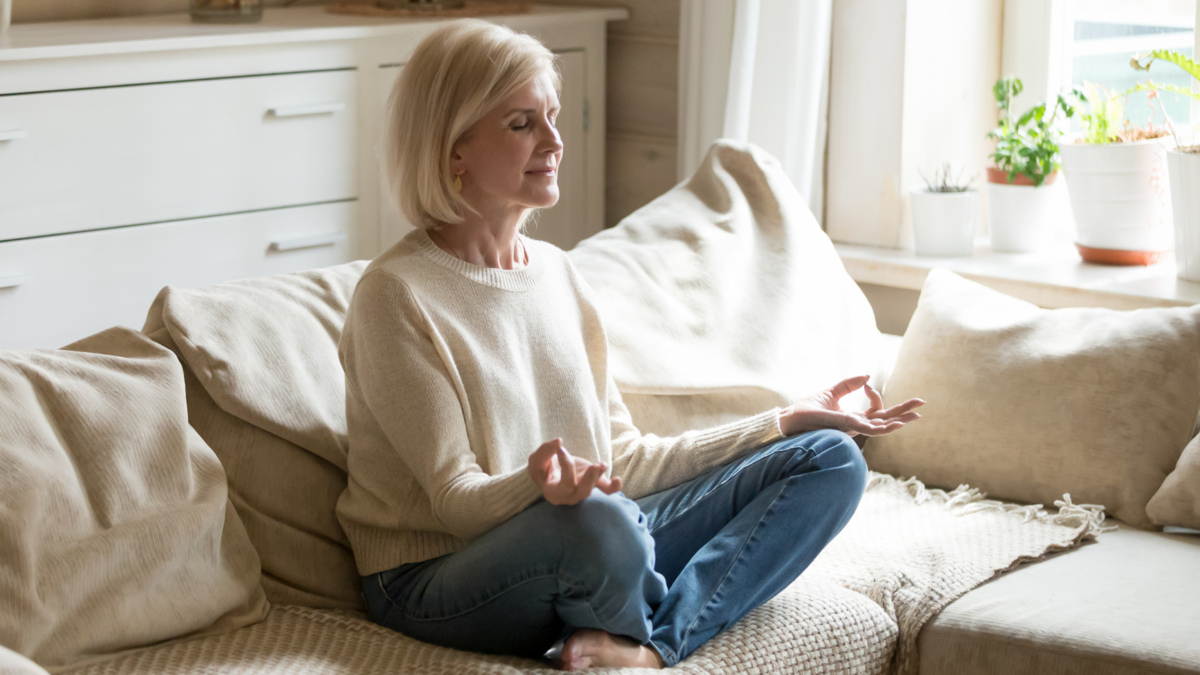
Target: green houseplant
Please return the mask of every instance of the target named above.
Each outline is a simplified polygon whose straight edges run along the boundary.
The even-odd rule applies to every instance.
[[[1021,79],[1007,76],[997,81],[992,89],[1000,115],[998,126],[987,135],[997,143],[991,157],[995,166],[987,168],[988,216],[993,248],[1000,251],[1031,252],[1044,247],[1052,230],[1053,192],[1047,188],[1055,181],[1060,164],[1059,141],[1063,136],[1058,123],[1075,115],[1075,104],[1085,96],[1078,88],[1059,93],[1051,106],[1042,100],[1018,117],[1013,115],[1012,100],[1024,89]]]
[[[1126,99],[1139,85],[1124,92],[1113,92],[1097,84],[1085,83],[1084,92],[1089,107],[1078,115],[1084,132],[1074,143],[1063,144],[1060,150],[1076,227],[1076,245],[1084,261],[1109,264],[1152,264],[1168,253],[1173,246],[1165,138],[1167,130],[1154,124],[1153,119],[1142,126],[1132,126],[1124,115]],[[1164,110],[1155,92],[1151,91],[1151,104],[1157,102],[1159,110]]]
[[[1175,138],[1176,148],[1166,150],[1172,203],[1175,246],[1178,276],[1186,281],[1200,282],[1200,147],[1193,133],[1190,144],[1183,142],[1169,118],[1167,124]],[[1131,58],[1131,66],[1138,70],[1148,71],[1155,61],[1162,61],[1177,66],[1189,75],[1194,83],[1200,79],[1200,64],[1184,55],[1168,50],[1157,50],[1146,54],[1138,54]],[[1141,90],[1170,91],[1200,99],[1199,95],[1186,88],[1149,81],[1138,85]]]

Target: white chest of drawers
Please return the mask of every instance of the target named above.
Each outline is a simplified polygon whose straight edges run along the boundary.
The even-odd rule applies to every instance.
[[[441,23],[337,16],[312,8],[267,9],[262,23],[243,26],[194,26],[185,15],[14,26],[0,49],[0,348],[56,347],[116,324],[139,327],[156,292],[165,285],[189,286],[335,264],[376,255],[409,229],[385,197],[377,152],[386,93],[421,36]],[[561,202],[543,213],[532,233],[566,248],[600,229],[603,223],[604,39],[606,21],[625,18],[624,10],[538,8],[532,13],[494,19],[538,37],[559,55],[564,81],[560,127],[566,149],[560,173]]]

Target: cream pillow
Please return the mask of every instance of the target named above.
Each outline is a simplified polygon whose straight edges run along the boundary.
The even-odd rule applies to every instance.
[[[220,458],[228,476],[231,498],[262,561],[263,585],[271,602],[326,608],[364,609],[360,582],[349,543],[336,517],[335,506],[346,485],[346,437],[344,376],[336,353],[348,303],[365,263],[357,262],[328,268],[238,281],[191,289],[164,288],[149,312],[143,331],[181,356],[187,379],[189,421]]]
[[[1175,468],[1149,502],[1147,512],[1150,518],[1156,525],[1163,526],[1173,525],[1195,529],[1200,529],[1200,436],[1196,436],[1185,448]]]
[[[644,432],[671,435],[690,429],[709,427],[789,403],[853,375],[882,373],[881,339],[870,304],[844,268],[838,254],[776,158],[755,145],[724,139],[714,142],[692,176],[610,228],[580,243],[568,254],[591,288],[607,332],[610,370],[636,425]],[[866,408],[865,395],[859,392],[842,401],[847,408]]]
[[[917,477],[933,486],[952,487],[965,483],[983,489],[995,498],[1050,505],[1068,492],[1076,503],[1102,504],[1121,521],[1143,528],[1153,527],[1146,505],[1175,466],[1189,440],[1200,404],[1200,307],[1151,309],[1124,312],[1099,309],[1044,310],[939,269],[930,271],[883,397],[888,406],[915,396],[926,400],[921,420],[892,435],[871,439],[864,448],[869,466],[878,472]]]
[[[218,459],[188,424],[182,372],[175,356],[135,331],[116,327],[56,351],[0,351],[0,546],[0,645],[49,668],[77,664],[126,649],[178,638],[227,632],[263,619],[269,607],[260,584],[259,560],[227,496],[226,478]]]

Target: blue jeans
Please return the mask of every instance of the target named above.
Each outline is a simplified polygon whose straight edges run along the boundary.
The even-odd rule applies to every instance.
[[[849,436],[834,430],[818,430],[774,442],[678,486],[632,501],[619,492],[609,496],[597,490],[575,506],[556,506],[542,500],[454,553],[363,577],[363,588],[372,621],[416,639],[460,650],[538,658],[571,630],[594,627],[656,648],[668,668],[788,586],[849,521],[865,489],[867,469],[859,449]]]

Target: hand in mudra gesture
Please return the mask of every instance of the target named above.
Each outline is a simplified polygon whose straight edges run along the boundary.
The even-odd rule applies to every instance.
[[[594,487],[607,494],[613,494],[621,489],[621,477],[610,478],[604,477],[605,465],[592,463],[584,459],[572,456],[563,445],[560,438],[542,444],[528,459],[528,470],[533,480],[541,489],[546,501],[556,505],[571,505],[580,502],[590,494]]]
[[[920,415],[912,411],[926,402],[913,398],[884,410],[881,396],[868,384],[869,376],[864,375],[846,379],[830,388],[811,395],[797,402],[782,413],[780,419],[781,431],[788,436],[823,428],[840,430],[851,436],[862,434],[868,436],[884,435],[900,429],[907,423],[919,419]],[[839,406],[840,399],[864,386],[871,406],[866,412],[844,411]]]

